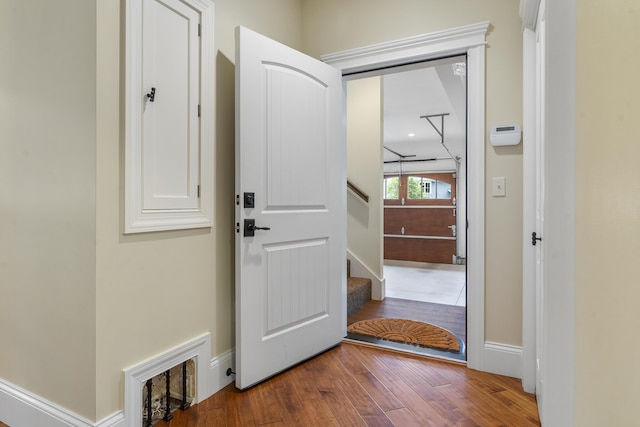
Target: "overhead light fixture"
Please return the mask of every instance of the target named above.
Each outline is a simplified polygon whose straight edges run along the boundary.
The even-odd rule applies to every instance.
[[[410,137],[414,137],[415,135],[415,133],[409,133],[408,136]]]

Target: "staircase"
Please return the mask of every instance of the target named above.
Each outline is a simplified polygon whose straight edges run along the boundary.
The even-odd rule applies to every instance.
[[[358,277],[351,277],[350,266],[350,260],[347,260],[347,318],[362,308],[365,304],[371,300],[371,293],[372,283],[370,279]]]

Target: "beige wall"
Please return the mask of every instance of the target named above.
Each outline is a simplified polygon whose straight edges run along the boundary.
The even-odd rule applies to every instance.
[[[123,369],[208,331],[212,333],[212,356],[216,356],[234,347],[234,186],[234,82],[235,26],[244,25],[288,45],[299,47],[301,43],[300,20],[300,6],[298,0],[282,0],[266,2],[258,0],[215,0],[216,90],[215,193],[215,223],[213,229],[148,233],[126,236],[122,234],[122,156],[123,150],[119,118],[122,104],[118,96],[122,83],[117,76],[120,64],[118,48],[120,26],[118,5],[110,0],[99,0],[98,33],[99,70],[98,75],[98,117],[97,212],[97,419],[101,418],[123,407]],[[152,325],[144,321],[153,315],[156,320]]]
[[[213,334],[212,355],[218,355],[234,347],[233,249],[234,27],[241,23],[283,43],[315,55],[486,20],[492,21],[487,50],[487,123],[521,121],[521,71],[520,28],[516,1],[394,2],[373,1],[216,0],[216,216],[214,229],[150,233],[126,237],[122,233],[122,55],[122,3],[109,0],[59,0],[55,2],[13,0],[0,3],[1,50],[0,155],[2,181],[0,203],[0,342],[2,346],[0,377],[88,418],[100,419],[123,407],[123,369],[209,330]],[[520,228],[520,150],[498,152],[487,146],[487,176],[507,176],[507,199],[487,199],[487,340],[520,344]],[[158,312],[167,313],[152,325],[145,324],[145,318]]]
[[[54,2],[32,0],[0,1],[0,332],[0,377],[89,418],[95,413],[95,227],[95,164],[96,160],[95,135],[96,130],[95,107],[95,3],[79,0],[62,0]]]
[[[640,60],[637,54],[637,42],[640,38],[640,9],[636,1],[603,2],[588,0],[577,3],[576,169],[575,280],[575,400],[574,413],[576,426],[638,425],[638,418],[634,409],[638,404],[640,376],[636,363],[640,356],[638,329],[640,325],[640,270],[637,266],[640,247],[640,169],[637,164],[640,157],[640,103],[640,86],[637,81],[640,71]]]
[[[123,148],[122,109],[122,2],[110,0],[61,0],[54,2],[13,0],[0,2],[0,84],[0,178],[0,295],[0,377],[93,421],[123,408],[123,369],[210,330],[212,334],[212,355],[218,355],[234,347],[233,206],[234,180],[234,28],[241,23],[295,48],[301,45],[300,1],[216,0],[215,42],[219,49],[216,66],[216,213],[214,229],[150,233],[131,236],[122,235]],[[145,321],[153,315],[153,325]]]
[[[122,407],[122,369],[208,330],[213,333],[212,354],[217,355],[233,347],[233,110],[233,28],[240,23],[314,56],[485,20],[491,21],[487,52],[487,124],[521,121],[521,39],[516,0],[461,1],[303,0],[216,0],[216,224],[213,229],[122,236],[121,2],[74,0],[4,0],[0,5],[0,214],[0,377],[88,418],[99,419]],[[635,161],[640,157],[638,112],[640,61],[628,52],[639,37],[637,5],[629,0],[611,4],[590,0],[578,4],[576,189],[575,394],[575,425],[632,425],[640,372],[632,367],[640,352],[637,336],[640,273],[634,268],[640,244],[639,173]],[[487,340],[520,345],[521,148],[495,150],[487,145],[487,177],[507,176],[507,199],[486,197]],[[146,328],[142,319],[151,312],[167,312],[167,317]],[[180,310],[182,324],[174,323],[178,310],[171,307],[182,299],[188,308]],[[620,345],[621,351],[606,351],[601,338]],[[171,296],[177,287],[182,297]]]
[[[381,77],[369,78],[350,81],[347,86],[347,175],[349,180],[369,196],[368,204],[351,192],[347,192],[347,248],[371,271],[381,279],[383,258],[382,249],[382,194],[383,162],[381,141],[382,131]]]
[[[402,0],[391,2],[380,0],[352,0],[347,2],[339,0],[303,0],[303,47],[305,52],[315,57],[320,55],[479,22],[487,20],[491,22],[487,38],[486,63],[486,126],[488,132],[491,125],[510,123],[522,123],[522,32],[517,1],[491,0],[420,1]],[[484,185],[487,190],[485,213],[486,211],[486,340],[521,346],[522,277],[522,146],[495,149],[486,142],[486,182],[490,183],[493,176],[506,176],[507,198],[493,198],[490,194],[490,185]]]

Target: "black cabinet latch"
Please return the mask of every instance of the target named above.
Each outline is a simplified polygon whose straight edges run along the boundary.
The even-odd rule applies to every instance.
[[[537,245],[537,241],[541,241],[542,239],[541,237],[537,237],[537,233],[536,232],[532,232],[532,238],[531,243],[534,247],[535,246]]]
[[[156,89],[157,88],[153,87],[151,88],[151,92],[147,94],[146,95],[150,102],[154,102],[155,99]]]

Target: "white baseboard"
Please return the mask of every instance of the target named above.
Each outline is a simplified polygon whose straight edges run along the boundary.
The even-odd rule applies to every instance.
[[[491,342],[485,342],[483,351],[482,362],[482,370],[491,373],[522,379],[522,347],[499,343]]]
[[[372,282],[372,299],[377,300],[382,300],[385,293],[385,279],[379,277],[355,255],[347,249],[347,257],[351,262],[351,276],[356,277],[369,278]]]
[[[214,394],[235,380],[235,376],[226,374],[228,369],[235,371],[235,350],[233,349],[211,359],[209,379],[210,377],[210,395]]]
[[[124,411],[121,410],[116,412],[111,415],[106,417],[94,424],[95,427],[124,427],[126,422],[125,416],[124,415]]]
[[[0,379],[0,420],[12,427],[31,427],[35,426],[64,427],[74,426],[81,427],[94,427],[92,422],[58,405],[6,381]]]
[[[71,411],[8,382],[0,378],[0,420],[12,427],[32,427],[36,426],[59,427],[124,427],[128,425],[137,425],[136,421],[128,420],[125,416],[125,410],[119,410],[95,423]],[[211,396],[235,380],[233,375],[227,376],[226,371],[230,368],[234,371],[235,359],[235,350],[233,349],[212,358],[207,366],[206,379],[207,384],[202,389],[198,387],[199,393],[198,400],[201,401]],[[135,414],[129,415],[138,418]],[[207,390],[203,394],[201,390]]]

